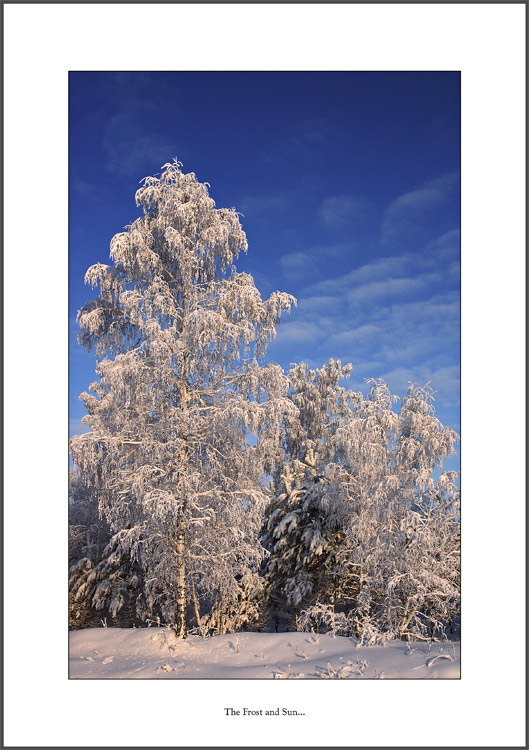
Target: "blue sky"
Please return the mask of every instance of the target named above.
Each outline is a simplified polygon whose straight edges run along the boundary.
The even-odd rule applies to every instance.
[[[93,293],[82,281],[88,265],[108,261],[110,238],[138,216],[133,197],[140,180],[176,156],[201,181],[211,183],[210,193],[218,206],[235,207],[241,214],[250,249],[236,266],[251,273],[264,296],[277,289],[296,295],[299,304],[283,322],[266,358],[284,365],[301,360],[318,367],[332,357],[354,364],[350,386],[365,391],[365,378],[382,376],[397,395],[403,396],[409,380],[421,384],[430,381],[436,393],[436,411],[442,422],[459,430],[460,78],[457,72],[398,72],[96,73],[70,73],[69,153],[70,205],[70,402],[71,433],[79,432],[83,408],[77,397],[93,380],[94,357],[76,345],[76,312]]]

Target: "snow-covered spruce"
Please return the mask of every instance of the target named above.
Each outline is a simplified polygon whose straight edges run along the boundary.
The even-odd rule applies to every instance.
[[[225,619],[241,598],[241,586],[259,566],[262,550],[257,537],[266,496],[259,479],[268,463],[267,446],[277,446],[278,431],[293,403],[285,398],[286,380],[278,366],[258,364],[281,316],[295,301],[290,295],[277,292],[263,302],[250,274],[238,273],[232,263],[248,246],[235,209],[219,209],[194,174],[184,174],[177,160],[164,166],[160,177],[147,177],[135,197],[144,214],[111,241],[111,265],[96,264],[87,271],[86,282],[99,288],[99,296],[79,310],[80,343],[96,350],[98,379],[82,397],[88,413],[84,420],[91,432],[72,438],[71,451],[77,475],[97,492],[99,510],[113,534],[107,553],[116,564],[119,555],[140,571],[141,607],[149,616],[174,625],[178,636],[186,636],[190,611],[198,627],[205,613],[219,634],[232,625]],[[112,591],[101,583],[92,603],[106,602]],[[109,604],[117,612],[123,598],[119,591]],[[257,438],[255,446],[248,443],[249,432]]]
[[[282,439],[282,454],[272,481],[274,498],[267,508],[263,527],[262,540],[269,553],[265,568],[267,602],[275,620],[288,618],[294,626],[300,608],[313,602],[332,588],[333,556],[339,545],[342,528],[335,512],[339,504],[332,508],[329,502],[327,473],[334,459],[334,437],[342,419],[350,413],[351,406],[360,396],[342,387],[340,382],[350,376],[351,364],[343,367],[340,362],[332,359],[320,369],[309,369],[305,363],[292,365],[288,374],[290,399],[297,409],[288,413],[289,422],[285,424]]]
[[[99,625],[103,614],[96,611],[92,603],[87,579],[93,569],[102,559],[104,550],[110,539],[110,530],[104,520],[99,517],[96,488],[87,486],[78,475],[70,470],[69,485],[69,535],[68,544],[70,572],[69,577],[69,625],[72,629]]]

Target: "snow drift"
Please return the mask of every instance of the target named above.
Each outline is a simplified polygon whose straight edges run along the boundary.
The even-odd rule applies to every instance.
[[[165,628],[93,628],[70,632],[69,677],[76,679],[134,678],[205,679],[345,679],[368,678],[456,679],[460,677],[460,644],[391,641],[387,646],[363,646],[354,638],[300,632],[280,633],[266,633],[248,632],[208,637],[190,636],[185,640],[176,638],[172,630]]]

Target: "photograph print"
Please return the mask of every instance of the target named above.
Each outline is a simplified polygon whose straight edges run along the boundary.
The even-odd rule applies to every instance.
[[[69,72],[69,608],[69,679],[458,679],[460,675],[460,72],[428,72]]]

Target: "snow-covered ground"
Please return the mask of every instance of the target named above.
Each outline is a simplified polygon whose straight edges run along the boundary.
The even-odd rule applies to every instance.
[[[325,678],[340,679],[361,678],[460,678],[460,643],[408,643],[396,641],[386,646],[359,646],[356,640],[345,637],[296,632],[284,633],[263,633],[249,632],[209,637],[190,636],[185,640],[178,640],[170,630],[162,628],[121,629],[116,628],[93,628],[70,632],[69,673],[71,678],[216,678],[220,679],[239,678],[303,678],[310,679]]]

